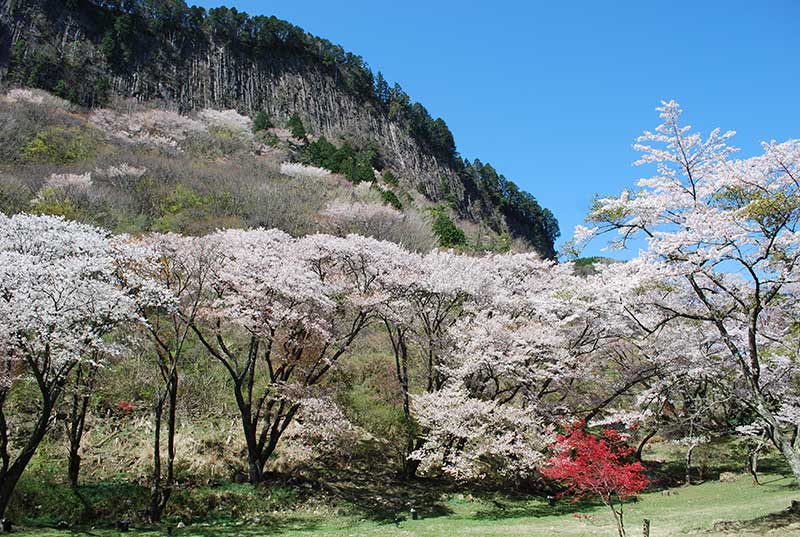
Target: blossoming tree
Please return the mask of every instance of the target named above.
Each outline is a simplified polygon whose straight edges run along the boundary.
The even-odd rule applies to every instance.
[[[609,364],[617,365],[608,354],[620,348],[619,338],[630,331],[630,323],[618,315],[617,308],[608,306],[612,289],[601,284],[601,278],[589,279],[576,276],[570,264],[557,265],[528,254],[489,256],[475,260],[483,279],[481,290],[459,306],[459,314],[447,333],[451,345],[436,364],[437,375],[443,380],[440,389],[413,397],[414,416],[424,431],[423,440],[412,454],[426,470],[439,470],[453,477],[465,479],[493,474],[505,478],[522,479],[534,475],[543,461],[542,451],[550,436],[550,427],[554,422],[585,413],[596,414],[635,385],[654,374],[654,368],[622,367],[612,375],[607,373]],[[591,385],[600,397],[576,397],[575,393]],[[600,380],[607,377],[621,380],[620,385]]]
[[[115,327],[137,318],[133,303],[119,287],[114,271],[114,261],[105,233],[95,228],[54,217],[19,215],[11,217],[0,215],[0,347],[4,351],[0,357],[0,516],[4,512],[15,486],[50,426],[53,412],[64,391],[68,375],[77,364],[116,350],[106,337]],[[32,379],[40,394],[38,417],[21,445],[12,447],[9,442],[9,430],[15,425],[8,421],[3,408],[8,395],[21,378]]]
[[[151,234],[138,239],[122,236],[113,241],[117,272],[126,291],[134,301],[137,312],[144,321],[140,326],[152,346],[155,365],[160,383],[156,391],[153,418],[153,464],[150,487],[150,503],[147,514],[151,521],[159,521],[172,493],[175,483],[174,477],[176,418],[180,371],[184,361],[184,351],[192,331],[190,327],[197,315],[203,300],[206,283],[213,264],[217,262],[214,251],[200,239],[172,234]],[[162,461],[162,446],[165,442],[166,466]],[[163,428],[167,438],[162,437]]]
[[[800,454],[793,444],[776,402],[788,401],[786,395],[794,392],[798,375],[797,315],[800,305],[800,140],[763,143],[763,154],[743,160],[732,159],[735,149],[726,145],[733,133],[715,130],[705,139],[680,122],[681,108],[673,101],[663,103],[659,110],[663,123],[653,132],[644,132],[635,147],[643,153],[637,164],[656,164],[656,176],[638,181],[639,190],[597,200],[589,216],[595,228],[578,227],[576,237],[581,241],[609,232],[618,232],[614,245],[624,247],[632,238],[643,238],[647,246],[637,259],[625,264],[629,273],[646,274],[651,283],[630,294],[629,314],[636,319],[648,314],[654,321],[641,324],[651,334],[668,324],[689,320],[702,325],[735,365],[736,380],[742,399],[768,427],[770,438],[789,464],[796,478],[800,478]]]
[[[295,418],[305,399],[317,397],[314,387],[349,349],[357,336],[375,317],[376,309],[386,298],[377,282],[379,275],[393,272],[400,248],[394,244],[353,236],[345,238],[317,235],[294,239],[282,232],[272,230],[230,231],[213,234],[205,238],[219,253],[208,283],[208,291],[195,321],[191,322],[191,328],[210,355],[222,365],[231,378],[248,451],[249,480],[255,484],[262,480],[264,465]]]

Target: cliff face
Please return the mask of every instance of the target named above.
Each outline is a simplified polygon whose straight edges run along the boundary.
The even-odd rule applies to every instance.
[[[394,171],[406,187],[417,190],[433,201],[450,201],[461,217],[488,225],[491,229],[527,239],[541,254],[553,256],[553,236],[531,227],[530,222],[499,205],[458,160],[431,151],[402,118],[392,118],[386,106],[366,96],[356,94],[343,78],[341,67],[302,51],[285,46],[259,48],[218,35],[216,31],[162,30],[150,33],[134,30],[130,47],[122,51],[126,60],[114,62],[109,52],[126,30],[120,23],[119,13],[104,3],[81,0],[0,0],[0,78],[8,83],[28,85],[68,93],[89,105],[101,104],[108,92],[145,101],[160,99],[173,103],[183,110],[198,108],[235,108],[248,115],[264,109],[276,123],[283,123],[295,112],[312,131],[332,139],[346,140],[356,145],[373,142],[386,166]]]

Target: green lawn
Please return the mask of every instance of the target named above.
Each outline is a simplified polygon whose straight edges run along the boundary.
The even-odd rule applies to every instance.
[[[457,495],[443,500],[449,514],[415,521],[405,520],[397,526],[392,523],[380,523],[354,517],[332,517],[308,511],[277,515],[261,527],[226,525],[195,525],[173,531],[176,537],[247,536],[285,535],[318,537],[403,536],[435,537],[456,536],[567,536],[571,537],[617,535],[612,518],[603,506],[580,506],[581,519],[573,515],[579,508],[566,501],[554,509],[539,501],[480,500],[467,496]],[[761,535],[800,536],[800,515],[776,523],[767,518],[728,533],[709,532],[716,521],[727,520],[752,521],[786,509],[793,499],[800,499],[800,490],[794,487],[789,479],[778,476],[764,476],[765,485],[759,487],[752,485],[748,477],[743,476],[733,483],[710,482],[695,486],[672,489],[669,495],[658,492],[642,495],[639,502],[627,506],[626,521],[630,536],[640,536],[643,517],[652,520],[651,536],[656,537],[679,535]],[[106,530],[91,530],[81,533],[29,529],[16,534],[55,537],[72,535],[117,536],[119,532]],[[166,530],[151,531],[133,531],[127,535],[139,537],[166,535]]]

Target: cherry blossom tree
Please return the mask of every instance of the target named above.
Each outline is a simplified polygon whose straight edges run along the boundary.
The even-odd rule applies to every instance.
[[[413,398],[415,416],[425,434],[412,456],[427,470],[436,469],[460,479],[477,478],[487,476],[523,478],[533,475],[542,463],[542,447],[547,444],[550,426],[556,421],[573,418],[588,401],[572,398],[577,386],[586,386],[602,377],[588,364],[598,358],[626,325],[620,326],[608,322],[604,309],[596,306],[609,302],[608,297],[596,291],[603,285],[575,275],[573,267],[568,264],[556,265],[531,254],[489,256],[474,260],[481,275],[480,292],[474,292],[459,308],[459,314],[446,333],[451,345],[436,363],[437,375],[444,380],[441,388]],[[642,374],[627,376],[626,387],[591,403],[591,412],[596,413],[642,380]]]
[[[440,391],[416,396],[413,400],[415,417],[424,431],[423,440],[411,455],[412,460],[420,461],[420,471],[441,471],[447,476],[457,480],[483,479],[488,477],[516,480],[525,479],[536,474],[544,461],[544,452],[551,434],[537,413],[523,407],[475,397],[466,390],[455,387],[447,387]]]
[[[248,451],[249,479],[254,483],[261,481],[265,464],[301,408],[303,400],[316,396],[313,388],[349,349],[359,333],[372,321],[385,296],[377,281],[380,274],[394,273],[399,246],[357,236],[342,238],[316,234],[298,240],[276,230],[230,231],[218,232],[205,238],[220,254],[208,281],[209,293],[191,327],[209,354],[223,366],[231,378]]]
[[[98,229],[58,218],[21,215],[10,217],[0,215],[0,345],[3,349],[0,388],[0,514],[4,512],[15,486],[50,426],[53,412],[63,393],[69,372],[82,362],[91,363],[93,355],[117,352],[106,336],[120,324],[137,319],[133,303],[119,287],[114,270],[114,262],[106,234]],[[40,395],[38,416],[29,435],[20,446],[10,446],[9,431],[15,424],[6,417],[4,405],[17,379],[32,378]]]
[[[646,488],[648,482],[644,474],[644,468],[640,462],[627,462],[634,450],[625,444],[623,435],[612,429],[605,429],[600,436],[587,433],[584,422],[577,422],[571,426],[562,434],[558,436],[553,446],[555,453],[541,473],[547,477],[559,481],[567,487],[566,493],[573,495],[576,500],[587,496],[598,497],[612,511],[620,537],[625,537],[624,518],[624,502]]]
[[[737,427],[736,432],[744,439],[748,449],[747,456],[747,468],[753,480],[753,485],[761,485],[758,476],[758,466],[759,456],[762,450],[768,446],[768,438],[767,429],[763,424],[757,423],[750,423],[752,424],[742,425]]]
[[[345,468],[349,465],[358,443],[369,437],[366,432],[351,422],[333,399],[325,396],[303,399],[301,403],[301,407],[296,418],[285,433],[285,448],[281,449],[281,460],[293,468],[303,468],[312,471],[321,467],[329,469]]]
[[[780,419],[775,403],[795,394],[798,352],[797,314],[800,304],[800,141],[763,143],[763,155],[737,161],[732,156],[736,150],[726,144],[734,133],[715,130],[705,139],[680,122],[681,108],[673,101],[663,103],[659,110],[663,123],[653,132],[645,132],[634,147],[643,152],[638,164],[655,164],[656,176],[638,181],[639,190],[597,200],[588,218],[596,227],[580,227],[575,234],[582,240],[617,231],[613,246],[624,247],[634,238],[643,238],[646,246],[638,258],[625,264],[625,271],[652,282],[630,294],[628,311],[650,333],[676,321],[691,320],[701,324],[736,366],[736,384],[741,387],[741,398],[768,427],[770,439],[786,459],[796,477],[800,479],[800,453],[793,445],[785,422]],[[645,315],[655,322],[644,322]]]
[[[217,262],[214,251],[199,239],[172,234],[152,234],[135,240],[125,236],[117,238],[114,242],[117,271],[127,292],[134,299],[138,314],[146,321],[141,326],[154,351],[155,363],[161,383],[157,390],[154,405],[153,466],[150,487],[149,519],[154,522],[159,521],[175,486],[174,465],[176,454],[175,442],[177,401],[181,368],[184,360],[184,353],[191,331],[190,327],[196,318],[203,299],[207,279],[213,264]],[[162,461],[162,446],[166,442],[166,469]],[[166,438],[162,440],[162,428],[166,433]]]
[[[432,394],[444,388],[446,382],[445,371],[441,368],[445,355],[451,351],[453,340],[450,330],[465,311],[466,302],[478,300],[486,293],[491,278],[481,258],[460,255],[450,252],[434,251],[425,255],[404,253],[395,274],[382,277],[382,285],[386,288],[388,295],[379,312],[386,328],[394,355],[396,376],[400,387],[404,415],[408,434],[407,456],[403,474],[408,478],[415,476],[421,460],[419,456],[409,457],[412,453],[421,449],[426,439],[418,434],[412,410],[411,395],[415,383],[423,393]],[[421,372],[416,379],[410,375],[412,359],[420,363],[413,369]]]

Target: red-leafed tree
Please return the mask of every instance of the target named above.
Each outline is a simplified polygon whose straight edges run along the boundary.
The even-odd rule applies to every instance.
[[[584,422],[576,422],[557,438],[553,446],[555,453],[543,470],[543,475],[560,482],[567,488],[564,494],[570,494],[577,500],[584,497],[597,497],[612,510],[620,537],[626,537],[623,519],[623,508],[625,501],[645,488],[648,482],[644,474],[644,468],[640,462],[628,462],[634,450],[625,443],[621,435],[616,431],[609,429],[598,435],[587,433]]]

